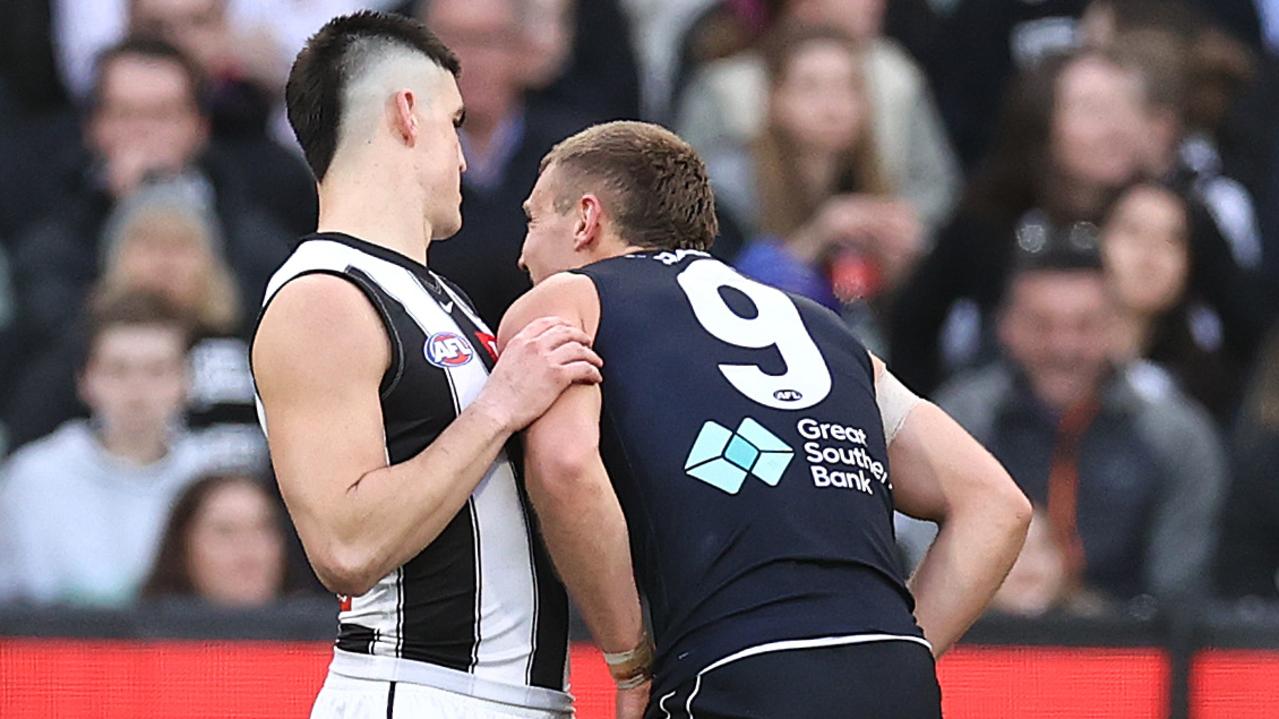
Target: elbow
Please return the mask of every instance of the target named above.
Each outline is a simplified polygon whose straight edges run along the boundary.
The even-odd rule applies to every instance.
[[[991,505],[1002,519],[1010,541],[1014,541],[1020,546],[1027,535],[1033,514],[1033,506],[1030,500],[1010,476],[1001,468],[999,472],[1000,481],[992,489]]]
[[[599,464],[598,451],[593,447],[566,449],[547,457],[530,457],[526,481],[531,497],[538,505],[573,506],[584,494],[595,490],[595,474],[591,469]]]
[[[1008,541],[1019,545],[1023,542],[1028,531],[1033,513],[1032,503],[1004,468],[992,459],[988,471],[984,472],[984,480],[973,485],[978,491],[966,492],[963,501],[952,507],[952,516],[957,514],[968,517],[971,522],[994,529],[998,529]]]
[[[376,583],[376,580],[368,580],[365,576],[355,575],[330,575],[317,572],[317,576],[320,580],[322,585],[330,592],[347,597],[357,597],[368,593]]]
[[[334,547],[312,562],[317,576],[326,589],[336,594],[354,597],[363,595],[370,591],[380,578],[374,569],[373,563],[366,553],[355,547]]]
[[[1019,543],[1023,542],[1028,532],[1033,517],[1033,505],[1027,496],[1014,484],[1007,500],[1008,504],[1007,511],[1012,524],[1012,532],[1017,539]]]

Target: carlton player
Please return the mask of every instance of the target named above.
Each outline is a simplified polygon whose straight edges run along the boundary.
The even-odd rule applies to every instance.
[[[513,339],[498,362],[492,337],[459,290],[425,267],[428,244],[460,229],[460,174],[465,168],[456,131],[463,114],[456,57],[420,24],[397,16],[363,13],[333,20],[311,39],[294,64],[285,93],[290,121],[320,186],[319,233],[306,237],[270,282],[251,354],[261,415],[284,499],[316,573],[328,588],[343,595],[334,658],[312,717],[560,717],[572,714],[566,687],[567,605],[532,526],[504,444],[573,382],[599,382],[598,362],[584,333],[557,320],[537,319]]]
[[[528,485],[553,561],[604,651],[618,685],[619,715],[652,717],[911,718],[940,716],[934,658],[952,644],[981,612],[1020,550],[1032,509],[998,463],[939,409],[913,395],[864,349],[834,313],[746,278],[706,253],[716,232],[712,194],[701,159],[677,136],[650,124],[623,122],[590,128],[553,148],[525,208],[530,222],[521,260],[536,284],[503,318],[500,343],[540,315],[554,314],[577,322],[605,362],[603,384],[569,388],[526,433]],[[895,555],[892,521],[893,508],[940,524],[938,538],[909,584]],[[656,657],[643,632],[631,562],[651,609]]]

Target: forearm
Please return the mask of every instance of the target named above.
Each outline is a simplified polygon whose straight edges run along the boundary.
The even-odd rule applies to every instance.
[[[391,347],[383,323],[361,290],[352,283],[322,273],[293,279],[272,302],[259,327],[252,357],[274,467],[283,497],[317,575],[333,592],[360,595],[393,569],[409,560],[436,538],[460,510],[514,431],[527,425],[572,382],[599,383],[599,358],[588,349],[589,337],[578,328],[551,317],[536,318],[510,337],[478,396],[456,418],[415,457],[390,468],[385,421],[377,388],[391,363]]]
[[[916,619],[937,656],[949,648],[984,610],[1015,561],[1025,539],[1032,512],[1031,504],[1000,464],[946,413],[928,402],[915,405],[906,416],[888,450],[895,477],[894,501],[898,509],[913,517],[934,520],[941,528],[910,583],[916,602]],[[879,379],[876,387],[888,393],[894,385]]]
[[[483,479],[511,433],[504,420],[484,405],[474,404],[461,413],[426,449],[407,461],[373,470],[363,475],[348,488],[342,506],[344,510],[332,535],[349,558],[343,564],[357,568],[365,583],[370,584],[411,559],[436,538],[461,509],[479,482]]]
[[[532,420],[523,434],[526,472],[525,485],[539,521],[542,536],[556,568],[600,646],[608,653],[626,653],[637,648],[643,635],[642,615],[634,582],[626,522],[599,453],[599,428],[602,409],[602,390],[592,383],[569,386],[540,416]],[[529,317],[545,313],[561,317],[592,334],[597,326],[600,305],[593,282],[579,275],[563,274],[540,283],[508,311],[499,330],[499,344]],[[617,677],[615,665],[609,669]]]
[[[540,522],[541,531],[555,566],[599,646],[606,652],[622,652],[635,648],[642,638],[643,626],[642,613],[634,580],[626,521],[603,467],[597,459],[574,476],[547,476],[547,471],[529,462],[529,493]]]
[[[1016,513],[1001,513],[997,506],[987,505],[952,514],[940,527],[939,533],[910,582],[916,602],[916,619],[933,648],[934,655],[939,656],[958,640],[984,610],[1015,561],[1025,538],[1025,527]]]

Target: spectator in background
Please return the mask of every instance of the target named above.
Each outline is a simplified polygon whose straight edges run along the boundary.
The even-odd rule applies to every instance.
[[[203,442],[210,465],[230,470],[256,471],[266,467],[266,446],[256,419],[253,387],[244,335],[247,325],[231,272],[221,254],[222,243],[216,218],[201,203],[193,201],[179,186],[161,184],[143,187],[120,203],[105,224],[103,271],[94,295],[143,291],[160,295],[191,321],[195,340],[189,355],[190,371],[187,386],[187,425]],[[4,411],[15,430],[14,445],[42,435],[65,420],[84,413],[73,388],[78,350],[74,342],[66,339],[24,368]]]
[[[105,224],[103,272],[100,282],[103,291],[134,289],[154,292],[163,296],[181,310],[189,312],[201,334],[246,335],[247,319],[242,309],[232,273],[221,253],[224,243],[219,234],[218,220],[209,208],[188,195],[181,186],[161,182],[144,186],[118,204]]]
[[[989,121],[998,108],[1012,78],[1032,69],[1040,62],[1056,54],[1073,51],[1081,45],[1090,29],[1083,14],[1094,3],[1089,0],[944,0],[955,7],[933,35],[935,40],[925,63],[938,94],[939,105],[966,168],[975,169],[997,137]],[[1193,4],[1234,31],[1256,38],[1255,19],[1250,29],[1246,17],[1253,0],[1194,0]],[[1102,0],[1124,14],[1161,15],[1167,22],[1180,22],[1186,4],[1165,0]]]
[[[1227,484],[1225,459],[1214,428],[1206,412],[1158,375],[1152,377],[1138,365],[1113,364],[1109,358],[1107,337],[1112,309],[1100,261],[1078,232],[1024,245],[1012,270],[1000,320],[999,333],[1007,359],[947,385],[939,394],[939,404],[994,453],[1036,505],[1043,509],[1065,557],[1067,586],[1080,586],[1121,601],[1145,593],[1170,600],[1207,592],[1218,509]]]
[[[241,170],[251,195],[294,237],[314,231],[318,208],[313,178],[298,154],[285,149],[268,136],[268,123],[280,100],[283,81],[273,73],[275,47],[256,34],[246,38],[237,33],[230,20],[230,0],[129,0],[128,30],[134,36],[157,37],[175,45],[200,68],[206,82],[206,96],[211,134],[215,147]]]
[[[254,75],[263,79],[269,87],[283,88],[294,59],[309,37],[334,17],[363,10],[396,11],[408,13],[409,0],[229,0],[229,15],[237,36],[236,44],[252,46],[255,63]],[[282,129],[292,139],[287,123]]]
[[[201,439],[209,465],[228,471],[262,471],[268,462],[265,440],[257,421],[254,390],[245,338],[250,323],[236,290],[231,270],[220,250],[224,246],[217,218],[206,207],[192,203],[177,188],[161,185],[140,191],[126,200],[107,224],[105,270],[100,282],[103,293],[146,291],[158,293],[192,319],[195,337],[189,353],[189,376],[186,407],[186,425]]]
[[[1012,79],[1032,70],[1042,61],[1057,54],[1071,51],[1077,46],[1077,22],[1089,0],[1044,0],[1037,2],[1010,2],[1006,0],[958,0],[953,13],[943,22],[927,64],[937,95],[939,106],[959,156],[967,169],[979,170],[980,161],[993,150],[1001,135],[991,121],[997,114]]]
[[[922,248],[922,228],[912,207],[894,194],[882,171],[871,129],[872,106],[866,90],[859,54],[850,38],[833,27],[803,26],[785,29],[770,43],[766,54],[770,89],[767,101],[768,124],[753,145],[709,156],[708,164],[719,202],[755,236],[734,263],[744,273],[765,282],[806,296],[839,312],[847,307],[856,320],[866,315],[860,301],[882,301],[906,273]],[[864,341],[883,350],[877,323],[860,321]]]
[[[0,470],[0,544],[9,551],[0,561],[9,563],[10,586],[0,589],[0,593],[34,602],[121,606],[131,602],[154,557],[159,535],[173,498],[204,469],[200,446],[180,425],[188,331],[182,316],[154,295],[130,294],[101,298],[94,304],[79,383],[80,394],[91,410],[91,419],[68,421],[50,435],[17,451]]]
[[[264,72],[255,61],[257,48],[238,44],[229,20],[229,0],[128,0],[127,34],[162,39],[180,49],[204,73],[213,134],[261,134],[278,90],[272,90],[269,83],[277,79],[263,77]]]
[[[1228,205],[1215,214],[1223,231],[1236,247],[1246,246],[1248,255],[1258,258],[1260,246],[1250,196],[1266,186],[1256,166],[1265,161],[1255,150],[1273,124],[1273,112],[1267,107],[1243,120],[1231,117],[1235,99],[1251,81],[1253,70],[1247,46],[1224,31],[1212,19],[1238,31],[1241,19],[1251,13],[1251,0],[1049,0],[1042,3],[1006,3],[1002,0],[966,0],[948,23],[930,63],[946,120],[967,166],[976,170],[991,136],[990,119],[1010,77],[1019,70],[1030,70],[1050,55],[1082,45],[1126,52],[1148,76],[1150,127],[1141,137],[1146,140],[1148,172],[1162,178],[1176,165],[1212,207]],[[1243,170],[1248,189],[1219,175],[1233,167]],[[1256,38],[1255,19],[1242,23],[1245,36]],[[1168,106],[1170,86],[1182,96],[1172,97],[1184,106]],[[1218,143],[1224,143],[1225,161],[1219,156]]]
[[[655,114],[664,117],[677,113],[684,99],[693,89],[692,82],[701,68],[747,51],[766,37],[771,23],[776,21],[782,9],[782,2],[749,0],[685,0],[675,4],[686,8],[687,16],[662,42],[670,45],[672,65],[670,69],[669,88],[662,99],[663,109]]]
[[[1117,60],[1141,72],[1143,92],[1142,130],[1139,135],[1142,173],[1169,183],[1188,197],[1195,220],[1192,239],[1192,288],[1212,310],[1203,319],[1219,326],[1215,332],[1243,362],[1248,363],[1262,340],[1274,311],[1268,309],[1260,276],[1263,257],[1263,244],[1256,205],[1247,187],[1226,174],[1216,139],[1232,100],[1251,72],[1249,56],[1242,44],[1209,27],[1184,5],[1169,3],[1167,9],[1144,2],[1130,5],[1112,0],[1097,0],[1090,8],[1086,27],[1093,28],[1101,23],[1090,21],[1096,9],[1114,5],[1114,32],[1090,29],[1088,36],[1095,43],[1113,46]],[[1265,146],[1254,137],[1247,152],[1252,153]],[[1180,6],[1186,18],[1174,23]],[[1144,15],[1132,9],[1145,7]]]
[[[204,203],[217,216],[224,241],[222,251],[234,273],[242,306],[257,306],[267,279],[287,253],[284,231],[269,219],[248,196],[238,169],[206,151],[209,120],[203,109],[198,70],[177,50],[159,40],[130,39],[109,50],[100,61],[94,104],[85,124],[85,139],[97,160],[91,170],[62,202],[59,209],[24,233],[13,259],[19,311],[21,342],[29,356],[48,347],[73,320],[101,269],[103,227],[114,206],[148,180],[163,179],[186,188],[193,201]]]
[[[1279,482],[1276,477],[1276,469],[1279,465],[1279,334],[1275,334],[1259,357],[1234,439],[1234,463],[1235,475],[1222,516],[1222,539],[1217,564],[1217,575],[1222,595],[1231,598],[1252,597],[1279,599]]]
[[[939,106],[965,168],[978,171],[980,163],[999,138],[990,120],[997,112],[1012,79],[1035,68],[1041,62],[1058,54],[1074,51],[1087,41],[1092,19],[1083,17],[1087,8],[1099,4],[1088,0],[947,0],[957,7],[941,24],[925,63],[937,93]],[[1101,0],[1124,18],[1135,16],[1156,16],[1161,27],[1182,23],[1188,5],[1170,0]],[[1240,9],[1248,10],[1253,0],[1194,0],[1194,5],[1230,27],[1248,33],[1246,21],[1239,24]],[[1208,24],[1206,19],[1195,20],[1200,28]]]
[[[683,52],[687,37],[703,18],[708,8],[718,4],[718,0],[618,0],[625,10],[634,29],[632,38],[641,66],[643,113],[646,118],[669,119],[672,113],[670,104],[676,80],[682,82],[686,73],[682,64],[687,57]]]
[[[962,209],[941,234],[896,297],[890,338],[894,371],[915,391],[931,392],[953,367],[973,364],[993,355],[993,316],[1005,284],[1017,236],[1045,236],[1079,222],[1099,222],[1109,200],[1141,170],[1137,135],[1141,129],[1141,76],[1101,51],[1084,51],[1046,61],[1020,79],[1011,94],[1000,122],[999,143],[971,185]]]
[[[866,96],[868,135],[874,145],[886,183],[908,202],[927,228],[934,229],[948,218],[961,189],[959,171],[923,72],[901,48],[881,34],[886,0],[794,0],[784,3],[779,24],[833,25],[844,31],[864,56],[860,59]],[[707,65],[695,76],[683,98],[676,122],[680,134],[705,155],[714,155],[719,147],[748,144],[758,137],[768,122],[770,84],[768,63],[758,50],[751,50]]]
[[[1096,47],[1123,48],[1132,44],[1131,40],[1154,39],[1164,50],[1164,55],[1152,57],[1164,72],[1185,70],[1184,122],[1190,139],[1208,144],[1207,148],[1194,148],[1194,154],[1181,159],[1192,162],[1210,160],[1219,164],[1218,145],[1222,145],[1228,160],[1225,164],[1231,176],[1240,165],[1249,164],[1245,153],[1251,153],[1257,142],[1267,142],[1268,123],[1262,117],[1230,117],[1237,109],[1235,101],[1256,79],[1258,67],[1252,47],[1257,43],[1256,33],[1243,30],[1230,20],[1229,6],[1250,5],[1249,0],[1091,0],[1080,23],[1080,42]],[[1212,153],[1205,158],[1195,157],[1204,153]],[[1258,185],[1247,183],[1254,192]],[[1172,59],[1167,56],[1169,51],[1176,54]]]
[[[526,224],[522,204],[536,180],[541,159],[555,143],[589,124],[569,109],[544,105],[527,106],[524,101],[529,76],[521,53],[524,41],[520,21],[525,0],[432,0],[423,6],[421,20],[457,53],[465,70],[457,81],[466,102],[466,122],[460,133],[468,168],[461,181],[465,219],[461,231],[451,239],[431,246],[431,267],[456,282],[469,295],[480,315],[492,327],[496,327],[508,306],[530,287],[529,279],[517,265]]]
[[[292,59],[308,37],[331,17],[364,9],[384,9],[403,4],[403,0],[230,0],[229,14],[235,31],[234,45],[247,55],[253,54],[255,75],[271,79],[267,85],[283,87]],[[25,4],[40,3],[50,6],[53,32],[53,48],[64,83],[73,97],[82,98],[90,92],[93,81],[95,59],[102,50],[120,41],[127,33],[130,0],[22,0]]]
[[[573,35],[577,22],[578,3],[574,0],[525,0],[522,22],[522,40],[525,45],[525,61],[524,65],[528,86],[533,93],[549,88],[566,73],[574,48]]]
[[[283,598],[289,590],[298,588],[296,580],[290,581],[286,559],[284,526],[277,501],[259,480],[242,475],[208,475],[192,483],[176,500],[160,542],[157,558],[140,595],[144,600],[197,599],[219,606],[248,608],[266,606]]]
[[[1114,361],[1122,365],[1144,358],[1169,371],[1180,387],[1211,412],[1223,428],[1233,420],[1239,389],[1236,379],[1244,364],[1230,360],[1211,328],[1204,331],[1201,323],[1213,321],[1199,315],[1206,310],[1189,295],[1188,282],[1191,266],[1191,209],[1183,197],[1167,186],[1148,181],[1135,184],[1123,192],[1111,210],[1101,231],[1101,254],[1116,313],[1111,335]]]
[[[526,83],[530,90],[527,103],[535,112],[540,106],[568,108],[590,123],[622,119],[638,119],[640,114],[640,88],[639,71],[633,46],[629,19],[616,0],[521,0],[523,5],[522,32],[525,49],[522,61],[527,74]]]
[[[1256,209],[1250,191],[1241,183],[1225,175],[1217,137],[1234,102],[1253,76],[1252,61],[1245,46],[1210,26],[1185,3],[1170,2],[1129,4],[1112,0],[1094,0],[1084,18],[1084,39],[1092,46],[1114,50],[1122,61],[1139,69],[1143,77],[1145,132],[1141,134],[1143,169],[1150,176],[1177,182],[1209,209],[1238,264],[1255,269],[1262,257]],[[1247,143],[1255,147],[1261,138],[1253,138]]]

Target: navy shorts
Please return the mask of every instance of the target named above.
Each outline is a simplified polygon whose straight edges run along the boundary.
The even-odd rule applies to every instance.
[[[941,719],[940,692],[931,651],[919,642],[887,640],[807,648],[788,648],[751,654],[728,661],[719,661],[664,696],[653,696],[644,719]]]

